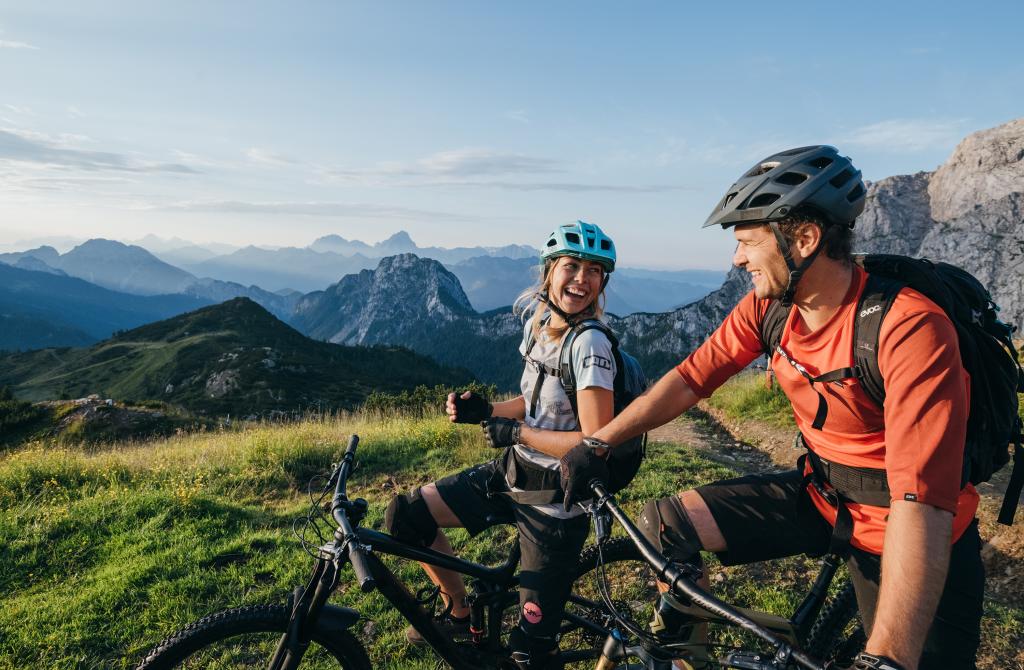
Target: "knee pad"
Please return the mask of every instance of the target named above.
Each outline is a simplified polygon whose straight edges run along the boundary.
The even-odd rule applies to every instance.
[[[696,531],[687,513],[678,496],[671,496],[666,498],[648,501],[643,508],[638,525],[645,536],[662,554],[673,560],[697,566],[701,565],[700,551],[701,545]]]
[[[408,494],[395,496],[389,504],[385,512],[384,528],[386,532],[402,542],[426,547],[433,543],[438,533],[438,526],[422,496],[420,488]]]
[[[529,635],[518,625],[511,632],[509,636],[509,642],[512,655],[512,659],[520,670],[561,670],[564,666],[559,658],[558,637],[538,637]]]

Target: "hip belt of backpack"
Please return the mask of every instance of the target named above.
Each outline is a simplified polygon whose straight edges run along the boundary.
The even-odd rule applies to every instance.
[[[890,493],[885,469],[851,466],[830,461],[821,457],[808,447],[802,434],[798,433],[794,444],[806,452],[798,459],[798,469],[802,472],[810,465],[810,471],[804,475],[800,495],[807,495],[808,486],[813,486],[822,497],[838,511],[828,552],[843,556],[848,555],[853,532],[853,520],[847,504],[854,503],[886,508],[890,507]]]

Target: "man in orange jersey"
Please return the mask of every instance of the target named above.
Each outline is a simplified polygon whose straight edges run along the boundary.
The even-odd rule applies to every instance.
[[[726,566],[804,553],[818,556],[831,550],[847,557],[868,639],[853,668],[972,670],[978,645],[984,581],[976,519],[978,492],[961,480],[969,402],[969,378],[962,365],[953,324],[940,308],[916,291],[902,287],[880,321],[876,361],[884,382],[884,407],[866,393],[862,371],[852,364],[856,325],[879,310],[857,308],[870,276],[850,259],[852,226],[864,207],[865,189],[858,170],[832,147],[814,146],[780,152],[758,163],[731,187],[704,225],[732,228],[737,242],[733,263],[749,272],[754,286],[704,344],[611,422],[562,458],[563,487],[568,501],[589,498],[588,481],[606,475],[605,450],[675,418],[769,350],[777,381],[790,400],[807,453],[794,471],[725,480],[647,504],[639,523],[653,543],[678,561],[700,563],[700,550],[715,552]],[[774,313],[774,335],[764,332]]]

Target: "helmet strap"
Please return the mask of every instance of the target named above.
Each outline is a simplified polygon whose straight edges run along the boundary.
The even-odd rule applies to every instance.
[[[776,239],[777,243],[789,270],[789,278],[786,289],[780,299],[783,306],[788,308],[792,305],[798,283],[804,274],[808,270],[820,251],[822,246],[820,242],[816,249],[798,266],[793,259],[791,249],[783,234],[777,222],[771,221],[769,225]]]
[[[584,319],[589,312],[592,312],[590,307],[575,315],[570,315],[563,310],[551,299],[546,291],[537,292],[538,299],[547,304],[550,310],[562,318],[570,327],[574,327],[578,322]]]

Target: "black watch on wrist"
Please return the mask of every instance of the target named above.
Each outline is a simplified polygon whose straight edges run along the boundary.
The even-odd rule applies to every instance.
[[[853,666],[854,670],[905,670],[905,667],[888,657],[870,654],[866,652],[860,652],[854,660],[855,662]]]
[[[599,449],[608,450],[612,448],[610,444],[599,439],[592,437],[587,437],[582,440],[583,444],[592,449]]]

